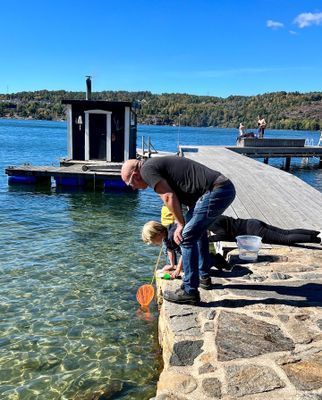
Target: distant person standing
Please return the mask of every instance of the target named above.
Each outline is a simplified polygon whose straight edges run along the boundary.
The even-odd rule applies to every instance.
[[[244,135],[246,130],[244,125],[242,124],[244,123],[240,123],[239,128],[239,136],[240,136]]]
[[[264,138],[264,132],[266,127],[266,123],[265,119],[261,116],[259,114],[258,119],[258,138]]]

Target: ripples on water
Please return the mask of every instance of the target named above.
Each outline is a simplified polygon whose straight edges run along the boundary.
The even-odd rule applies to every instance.
[[[136,215],[141,202],[140,196],[134,194],[125,196],[92,193],[62,195],[25,192],[10,190],[7,196],[7,212],[1,211],[2,235],[0,319],[0,380],[2,384],[0,391],[5,398],[22,399],[47,398],[90,399],[94,391],[119,392],[118,398],[146,399],[154,394],[159,362],[156,341],[156,311],[150,322],[143,322],[135,315],[138,308],[135,298],[136,287],[151,277],[152,264],[155,260],[155,249],[149,248],[142,250],[138,228],[144,221]]]
[[[0,121],[0,140],[5,145],[1,147],[0,208],[1,231],[0,292],[0,399],[92,399],[94,394],[105,392],[107,397],[113,394],[119,399],[147,399],[153,397],[161,363],[157,341],[157,310],[152,306],[150,317],[139,313],[135,295],[138,287],[151,279],[152,271],[158,252],[155,248],[141,245],[140,228],[146,220],[159,217],[160,202],[152,192],[125,194],[116,193],[112,194],[82,192],[68,193],[56,193],[52,191],[35,191],[28,187],[8,187],[3,170],[6,165],[30,162],[37,164],[49,164],[65,154],[66,124],[45,122],[13,121]]]
[[[153,397],[161,363],[157,343],[157,311],[152,307],[150,316],[139,313],[135,293],[140,285],[150,280],[158,249],[143,244],[140,239],[140,229],[147,220],[159,218],[161,202],[151,190],[135,194],[74,192],[36,191],[29,187],[8,187],[3,170],[8,165],[29,162],[36,164],[57,164],[59,157],[65,156],[66,125],[62,123],[38,121],[0,121],[0,138],[2,145],[0,149],[0,212],[1,228],[0,237],[2,250],[0,264],[0,399],[92,399],[95,394],[106,392],[106,399],[115,392],[115,399],[147,399]],[[236,130],[224,130],[162,127],[139,127],[141,133],[150,135],[156,148],[175,152],[179,135],[181,144],[234,144]],[[294,166],[295,174],[322,190],[321,171],[315,167],[301,168],[300,164]]]

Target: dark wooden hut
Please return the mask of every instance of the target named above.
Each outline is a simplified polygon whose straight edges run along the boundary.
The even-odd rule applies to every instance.
[[[62,103],[66,105],[67,113],[67,157],[61,160],[60,167],[23,165],[18,167],[14,166],[7,167],[5,172],[9,175],[9,184],[43,184],[50,185],[53,177],[56,182],[56,186],[68,187],[73,186],[93,188],[103,187],[107,189],[115,188],[120,189],[128,189],[121,179],[121,168],[124,161],[136,157],[137,120],[135,103],[127,102],[96,101],[91,99],[91,80],[89,76],[86,81],[87,88],[86,95],[86,100],[63,100]]]
[[[137,126],[136,115],[131,102],[121,102],[99,101],[91,100],[90,81],[87,80],[87,100],[64,100],[61,102],[67,106],[68,134],[68,157],[71,161],[75,160],[89,162],[94,161],[117,162],[123,162],[131,158],[136,158],[136,148]]]

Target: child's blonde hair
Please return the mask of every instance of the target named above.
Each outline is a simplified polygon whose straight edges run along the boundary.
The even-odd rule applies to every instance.
[[[154,221],[148,221],[143,227],[141,236],[143,241],[148,244],[152,244],[154,239],[160,234],[163,233],[167,233],[167,228],[162,225],[161,223]]]

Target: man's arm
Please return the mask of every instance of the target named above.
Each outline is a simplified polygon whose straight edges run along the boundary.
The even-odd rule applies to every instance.
[[[182,212],[181,205],[176,194],[169,185],[166,180],[163,179],[157,183],[154,189],[157,194],[159,194],[164,204],[167,206],[174,216],[177,224],[176,230],[174,234],[174,239],[175,243],[179,245],[182,240],[182,236],[181,233],[185,224],[185,221]]]

